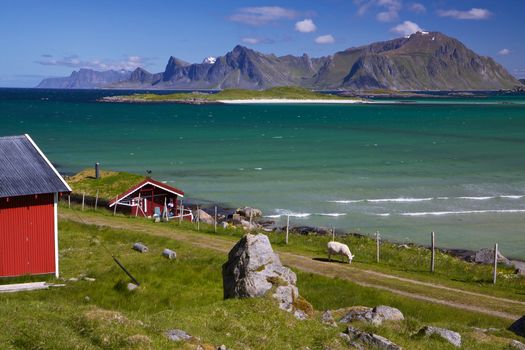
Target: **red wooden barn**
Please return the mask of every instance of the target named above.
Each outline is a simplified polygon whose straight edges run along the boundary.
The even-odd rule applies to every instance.
[[[52,274],[59,276],[58,247],[57,208],[59,194],[71,192],[71,189],[28,134],[20,136],[0,137],[0,277],[7,277],[25,275]]]
[[[168,185],[150,178],[148,178],[118,196],[109,202],[109,207],[115,209],[114,206],[122,206],[131,208],[131,216],[154,217],[156,216],[168,219],[176,218],[180,219],[181,211],[183,220],[193,220],[193,216],[191,210],[184,208],[182,202],[184,196],[184,192]]]

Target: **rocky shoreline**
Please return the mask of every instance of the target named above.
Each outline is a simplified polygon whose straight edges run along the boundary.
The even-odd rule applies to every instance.
[[[132,96],[108,96],[100,98],[96,102],[115,103],[123,103],[146,104],[163,104],[167,103],[174,104],[199,105],[219,105],[223,103],[219,101],[215,101],[201,98],[181,99],[150,100],[148,99],[137,98]]]

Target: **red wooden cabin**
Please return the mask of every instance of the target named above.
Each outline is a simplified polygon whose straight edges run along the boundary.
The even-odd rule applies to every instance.
[[[28,135],[0,137],[0,277],[10,277],[24,275],[52,274],[59,275],[57,210],[58,197],[62,193],[70,193],[71,189],[43,153]]]
[[[184,192],[178,189],[161,182],[148,178],[126,191],[119,195],[114,199],[109,202],[109,207],[114,209],[114,206],[123,206],[131,208],[131,216],[152,217],[158,216],[167,219],[180,218],[181,213],[184,220],[193,221],[193,216],[191,210],[184,208],[182,202],[184,196]]]

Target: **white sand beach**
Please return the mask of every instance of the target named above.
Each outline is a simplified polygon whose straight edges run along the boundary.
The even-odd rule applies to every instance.
[[[326,99],[239,99],[235,100],[218,100],[217,102],[228,104],[344,104],[367,103],[363,100],[345,99],[332,99],[334,100]]]

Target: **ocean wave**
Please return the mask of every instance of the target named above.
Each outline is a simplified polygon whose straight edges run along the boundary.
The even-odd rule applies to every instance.
[[[269,215],[264,216],[267,218],[279,218],[288,216],[293,217],[300,218],[304,218],[312,216],[323,216],[336,217],[348,215],[345,213],[311,213],[295,212],[287,210],[279,209],[277,209],[277,214]]]
[[[332,203],[343,204],[360,203],[368,202],[371,203],[380,203],[384,202],[399,203],[403,203],[420,202],[436,200],[473,200],[477,201],[495,199],[520,199],[525,197],[525,195],[496,195],[494,196],[468,196],[450,197],[446,196],[432,197],[417,198],[411,197],[387,198],[367,199],[338,200],[331,200],[327,202]]]
[[[502,209],[500,210],[473,210],[451,211],[446,211],[424,212],[410,212],[400,213],[400,215],[405,216],[436,216],[451,215],[474,214],[497,213],[525,213],[525,209]]]

